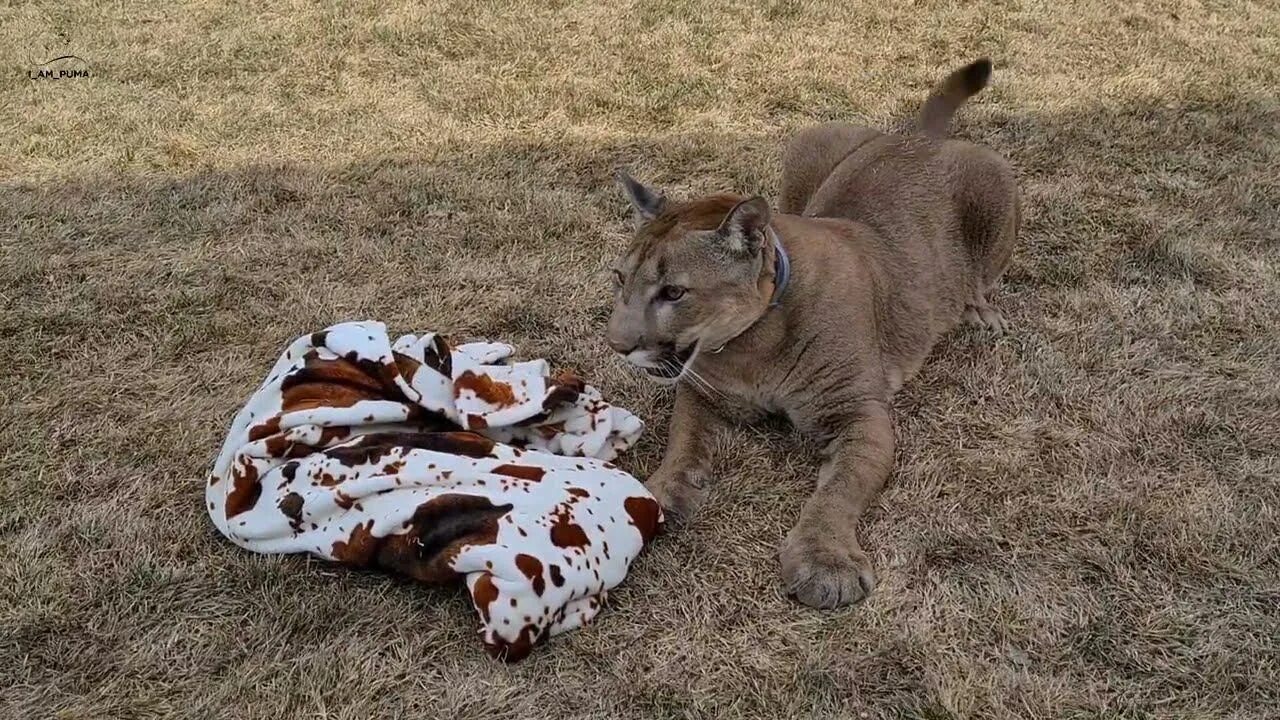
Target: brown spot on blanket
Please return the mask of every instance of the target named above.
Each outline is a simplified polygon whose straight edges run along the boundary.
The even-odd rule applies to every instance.
[[[585,389],[585,382],[573,373],[563,372],[554,377],[551,382],[551,389],[545,397],[542,404],[544,410],[550,410],[561,405],[574,402]]]
[[[260,496],[262,490],[257,467],[249,458],[240,457],[240,464],[235,467],[232,474],[233,486],[226,499],[225,512],[228,519],[253,508]]]
[[[479,458],[489,457],[494,448],[494,442],[478,434],[465,431],[445,432],[396,432],[370,433],[349,444],[324,450],[326,455],[349,467],[377,461],[396,449],[422,449]]]
[[[346,439],[350,433],[350,426],[329,426],[321,428],[321,432],[319,442],[319,447],[326,447],[335,442]]]
[[[345,564],[356,567],[367,567],[378,550],[382,538],[375,537],[372,533],[374,520],[370,519],[366,523],[358,525],[353,529],[346,541],[335,541],[331,549],[331,553],[336,560]]]
[[[587,547],[590,543],[588,537],[580,526],[571,522],[566,513],[562,511],[556,514],[550,530],[550,537],[553,544],[560,548],[579,547]]]
[[[495,637],[494,642],[486,646],[486,650],[492,658],[509,663],[513,663],[523,659],[529,654],[533,646],[546,640],[550,632],[550,625],[545,626],[540,629],[534,624],[526,624],[522,628],[515,641],[508,643],[500,637]]]
[[[397,352],[393,352],[393,357],[397,370],[401,376],[407,380],[413,377],[422,364],[413,358]]]
[[[406,521],[407,532],[396,536],[382,547],[378,559],[378,565],[425,582],[441,583],[451,581],[458,574],[450,565],[464,546],[471,545],[484,545],[496,542],[499,519],[513,508],[511,504],[495,506],[487,497],[455,493],[439,496],[419,505],[410,520]]]
[[[289,439],[289,432],[273,435],[266,439],[266,449],[270,457],[295,459],[305,457],[316,449],[304,443],[295,442]]]
[[[380,399],[387,393],[376,370],[372,375],[359,364],[343,358],[324,360],[312,354],[307,356],[304,366],[286,376],[281,385],[283,413],[326,407],[349,407],[362,400]]]
[[[486,375],[478,375],[471,370],[467,370],[454,380],[454,389],[455,397],[460,396],[463,390],[470,390],[480,399],[490,404],[505,407],[517,404],[513,391],[509,384],[494,380]]]
[[[265,422],[254,426],[249,429],[248,440],[252,442],[274,435],[280,432],[280,425],[281,419],[278,414]]]
[[[650,542],[657,532],[659,526],[660,506],[654,499],[650,498],[638,497],[628,497],[624,502],[624,508],[641,535],[644,543]]]
[[[493,441],[476,433],[459,431],[459,432],[436,433],[437,439],[441,442],[440,451],[476,458],[490,457],[496,445]]]
[[[525,576],[531,580],[535,594],[541,596],[545,589],[545,581],[542,574],[542,564],[536,557],[526,554],[521,553],[516,556],[515,563],[517,567]]]
[[[473,603],[485,622],[490,622],[490,607],[498,598],[499,592],[493,581],[493,577],[489,572],[484,572],[478,578],[472,590]]]
[[[535,482],[540,482],[546,474],[545,469],[539,467],[509,464],[503,464],[492,468],[491,473],[505,475]]]
[[[424,360],[426,365],[447,378],[452,377],[452,365],[450,348],[441,336],[435,335],[432,339],[431,345],[424,350]]]
[[[304,501],[302,496],[295,492],[290,492],[280,499],[278,506],[280,511],[291,520],[291,524],[297,525],[302,519],[302,512],[304,505]]]

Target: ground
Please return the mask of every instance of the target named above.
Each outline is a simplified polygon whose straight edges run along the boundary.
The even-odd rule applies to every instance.
[[[293,3],[44,1],[0,7],[0,335],[6,355],[0,371],[0,715],[7,717],[883,717],[1272,717],[1280,700],[1280,305],[1280,10],[1272,3],[771,2],[702,8],[687,0],[610,3]],[[982,54],[995,59],[993,85],[962,111],[956,134],[992,145],[1017,166],[1027,211],[1019,248],[997,299],[1013,329],[1001,339],[967,327],[950,334],[896,401],[897,472],[862,527],[881,582],[868,603],[830,613],[802,608],[781,594],[776,550],[815,478],[814,450],[781,427],[746,429],[724,445],[711,506],[684,532],[664,536],[638,562],[595,625],[555,640],[518,666],[497,665],[482,652],[465,594],[340,569],[299,557],[254,557],[220,538],[203,512],[201,482],[233,414],[292,337],[342,319],[381,318],[395,330],[440,329],[456,340],[493,336],[581,373],[650,422],[644,441],[622,462],[643,478],[659,461],[671,397],[621,365],[604,344],[609,264],[627,237],[626,204],[608,180],[617,165],[676,194],[724,190],[776,193],[783,139],[808,122],[837,119],[888,125],[918,104],[936,77]],[[67,53],[84,58],[90,77],[29,79],[38,62]]]

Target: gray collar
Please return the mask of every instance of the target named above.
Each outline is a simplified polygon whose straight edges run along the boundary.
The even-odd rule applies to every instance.
[[[769,307],[775,307],[780,304],[781,298],[789,283],[791,274],[791,263],[788,255],[778,235],[771,226],[767,226],[767,234],[772,240],[775,252],[775,266],[774,289],[770,301]]]
[[[779,305],[783,294],[789,284],[791,273],[791,265],[789,257],[782,244],[780,238],[771,226],[766,226],[766,235],[773,242],[775,253],[775,262],[774,289],[768,307],[770,309]],[[724,350],[729,341],[715,349],[707,352],[711,354],[718,354]]]

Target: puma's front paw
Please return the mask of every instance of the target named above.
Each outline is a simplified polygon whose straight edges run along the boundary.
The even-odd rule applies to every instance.
[[[645,485],[662,506],[667,524],[677,526],[690,520],[706,499],[709,493],[709,483],[704,473],[681,471],[665,473],[660,470],[648,479]]]
[[[963,317],[965,322],[981,327],[986,327],[993,335],[1000,336],[1006,332],[1008,325],[1001,311],[989,304],[984,303],[980,305],[967,304]]]
[[[865,599],[874,589],[875,577],[870,561],[855,542],[844,542],[835,534],[814,532],[810,529],[802,531],[798,526],[790,532],[780,552],[783,582],[788,593],[804,604],[814,608],[831,609]]]

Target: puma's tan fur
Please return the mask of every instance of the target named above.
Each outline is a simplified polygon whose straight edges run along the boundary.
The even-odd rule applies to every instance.
[[[673,203],[621,173],[619,179],[642,219],[637,236],[616,266],[617,299],[608,330],[610,346],[653,375],[677,383],[668,449],[647,486],[674,515],[688,517],[708,495],[709,447],[716,431],[734,421],[751,422],[773,412],[787,416],[799,430],[828,442],[816,489],[779,552],[786,588],[808,606],[833,607],[864,598],[874,586],[874,573],[854,528],[892,470],[894,451],[890,398],[919,368],[937,339],[964,318],[1001,332],[1004,320],[986,299],[1010,259],[1019,223],[1019,196],[1009,164],[990,149],[944,137],[951,115],[963,101],[986,85],[991,65],[982,59],[951,74],[928,99],[913,133],[898,135],[836,122],[799,132],[786,149],[778,214],[763,199],[721,195]],[[791,259],[792,275],[778,305],[771,307],[776,261],[774,233]]]

